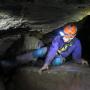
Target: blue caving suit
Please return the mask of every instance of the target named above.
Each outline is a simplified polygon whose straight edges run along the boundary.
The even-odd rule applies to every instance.
[[[57,54],[58,49],[62,48],[65,44],[69,44],[63,41],[63,37],[59,35],[58,35],[56,36],[55,37],[52,41],[52,43],[49,49],[49,51],[47,47],[44,47],[37,49],[31,53],[29,53],[19,56],[17,56],[17,59],[25,60],[25,59],[29,61],[33,59],[31,58],[35,58],[44,57],[42,56],[46,55],[45,61],[45,65],[46,64],[50,65],[52,62],[53,61],[59,59],[61,60],[61,63],[63,63],[63,59],[67,57],[71,54],[74,61],[75,59],[75,62],[80,63],[81,63],[81,44],[79,39],[75,37],[71,42],[72,44],[69,46],[68,47],[65,51],[63,51],[59,54]],[[47,56],[46,54],[47,52]]]

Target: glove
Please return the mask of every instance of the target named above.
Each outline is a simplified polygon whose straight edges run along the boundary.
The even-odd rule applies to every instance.
[[[42,68],[38,71],[40,75],[42,72],[42,71],[47,70],[48,70],[48,64],[44,64]]]
[[[83,59],[82,60],[81,64],[84,65],[84,64],[88,66],[89,66],[88,61],[87,61]]]

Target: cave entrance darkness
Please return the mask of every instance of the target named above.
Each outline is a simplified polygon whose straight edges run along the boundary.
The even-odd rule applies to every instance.
[[[90,15],[89,15],[87,16],[77,23],[79,32],[78,32],[77,36],[80,40],[82,45],[82,57],[87,60],[88,60],[90,66],[90,53],[89,55],[90,49]]]

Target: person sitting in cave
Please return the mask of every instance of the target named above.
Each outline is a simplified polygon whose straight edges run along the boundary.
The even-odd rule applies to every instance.
[[[72,56],[72,58],[76,63],[83,64],[87,64],[88,66],[88,62],[84,60],[83,60],[81,55],[82,53],[82,49],[80,41],[77,37],[76,39],[77,31],[77,26],[73,23],[68,23],[70,24],[66,24],[65,27],[64,25],[62,29],[60,28],[59,27],[60,31],[59,29],[59,34],[54,37],[51,44],[49,48],[47,47],[41,47],[37,49],[33,50],[35,51],[30,52],[20,55],[16,56],[15,66],[17,66],[17,64],[29,62],[29,61],[38,59],[40,57],[45,57],[44,64],[40,69],[39,71],[47,70],[49,67],[49,65],[52,65],[57,66],[62,64],[66,62],[66,58],[69,56]],[[7,60],[5,61],[2,60],[1,63],[1,65],[14,65],[11,62],[7,62]],[[37,61],[38,63],[38,60]]]
[[[46,54],[47,53],[45,60],[45,62],[41,69],[40,70],[42,71],[49,68],[47,67],[51,64],[56,65],[60,65],[64,63],[65,62],[65,58],[69,56],[70,55],[72,55],[73,60],[77,63],[81,64],[86,63],[86,64],[88,63],[84,60],[83,60],[81,55],[82,53],[82,49],[80,41],[77,37],[76,39],[77,30],[77,26],[75,24],[71,23],[72,24],[68,24],[64,26],[63,30],[60,30],[59,35],[55,36],[55,37],[52,41],[52,43],[49,49],[49,52],[47,48],[48,47],[40,48],[42,49],[37,49],[37,50],[33,52],[33,56],[37,56],[38,54],[38,58],[40,56],[42,56]],[[39,52],[39,56],[38,53],[38,51]],[[41,51],[41,55],[40,54]]]
[[[72,23],[73,24],[68,24],[63,27],[63,30],[60,30],[59,35],[56,36],[52,41],[52,43],[46,56],[44,65],[42,67],[40,70],[42,71],[46,69],[48,69],[48,67],[51,63],[55,65],[55,64],[58,65],[63,64],[65,62],[65,58],[69,56],[71,53],[72,55],[73,60],[75,60],[75,62],[80,63],[82,63],[81,54],[81,48],[82,50],[80,40],[76,38],[77,30],[77,29],[76,25]],[[47,49],[46,47],[45,51],[43,48],[43,52],[44,50],[46,53]]]
[[[39,71],[47,70],[49,67],[49,65],[52,65],[57,66],[62,64],[66,62],[66,58],[71,55],[72,55],[72,59],[77,63],[82,64],[87,64],[88,66],[88,62],[84,60],[83,60],[81,55],[82,53],[82,49],[80,41],[77,37],[76,39],[77,30],[77,26],[75,24],[71,23],[72,24],[68,24],[63,27],[63,29],[60,28],[58,36],[57,34],[52,41],[52,42],[49,48],[47,47],[39,47],[39,48],[34,50],[34,51],[28,53],[24,53],[26,54],[16,56],[16,61],[15,65],[19,64],[17,63],[22,63],[32,61],[30,60],[35,60],[40,57],[45,57],[44,65],[41,67]],[[8,64],[5,60],[4,64],[5,62],[5,65]],[[13,65],[12,63],[9,64]]]
[[[46,47],[42,47],[35,50],[31,53],[26,54],[18,57],[17,58],[19,61],[20,59],[23,60],[27,59],[30,60],[37,58],[46,56],[45,57],[44,65],[40,68],[40,72],[41,71],[48,69],[50,64],[55,65],[59,65],[63,64],[66,60],[66,58],[70,55],[72,55],[72,59],[77,63],[82,64],[86,63],[86,64],[88,63],[84,60],[83,60],[81,55],[82,53],[82,49],[80,41],[77,37],[76,39],[77,30],[77,26],[73,23],[69,24],[66,24],[63,28],[63,29],[59,31],[59,35],[56,35],[52,41],[52,43],[49,48],[49,49]]]

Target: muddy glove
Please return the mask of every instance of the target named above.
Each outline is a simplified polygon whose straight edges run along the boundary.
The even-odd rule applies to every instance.
[[[82,62],[81,62],[83,66],[84,64],[88,66],[89,65],[87,61],[83,59],[82,58]]]
[[[39,74],[43,73],[42,72],[42,71],[47,70],[48,70],[48,64],[44,64],[42,68],[39,70]]]

